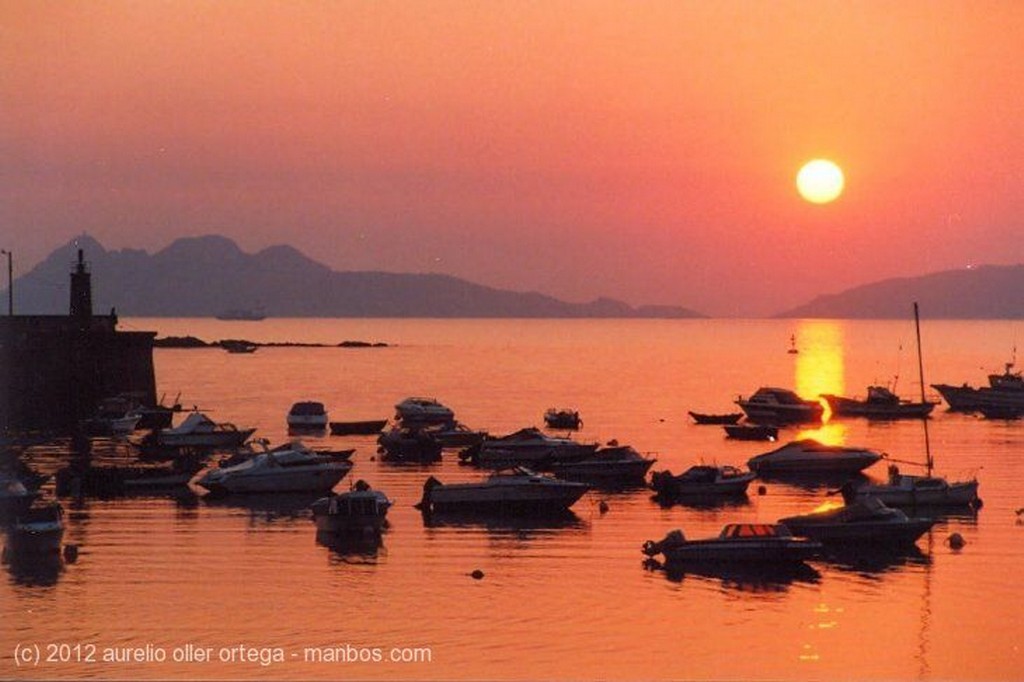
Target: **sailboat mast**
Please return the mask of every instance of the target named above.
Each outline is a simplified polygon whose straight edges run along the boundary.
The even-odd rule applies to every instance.
[[[921,402],[926,403],[924,378],[919,316],[918,303],[914,301],[913,305],[918,359]],[[932,476],[933,462],[930,450],[930,444],[927,423],[928,419],[927,415],[923,415],[922,420],[924,431],[926,454],[926,459],[927,475]]]

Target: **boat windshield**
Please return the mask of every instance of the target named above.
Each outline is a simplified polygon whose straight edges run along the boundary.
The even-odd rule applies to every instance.
[[[780,530],[779,526],[771,524],[730,524],[725,526],[720,537],[727,538],[775,537],[784,535]]]

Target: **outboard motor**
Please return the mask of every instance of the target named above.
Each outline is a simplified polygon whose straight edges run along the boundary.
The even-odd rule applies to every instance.
[[[420,502],[414,506],[424,512],[430,511],[432,504],[432,490],[442,484],[439,480],[432,476],[430,476],[425,482],[423,488],[423,495]]]
[[[643,544],[642,550],[645,555],[652,557],[662,553],[666,549],[682,545],[686,542],[683,532],[679,528],[669,532],[662,540],[657,542],[649,540]]]

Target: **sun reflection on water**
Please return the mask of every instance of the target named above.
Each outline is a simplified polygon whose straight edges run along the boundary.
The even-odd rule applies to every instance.
[[[829,321],[808,320],[800,322],[797,332],[801,347],[795,363],[795,384],[797,393],[806,399],[819,399],[820,395],[828,393],[840,395],[844,393],[843,329],[839,323]],[[820,400],[825,409],[823,416],[824,427],[810,432],[804,432],[798,437],[811,437],[829,444],[841,444],[846,429],[829,430],[831,411],[824,400]]]

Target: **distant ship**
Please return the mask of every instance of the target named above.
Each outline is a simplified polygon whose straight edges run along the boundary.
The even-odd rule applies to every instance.
[[[231,309],[223,311],[215,317],[219,320],[230,320],[259,321],[265,319],[266,315],[251,309]]]

